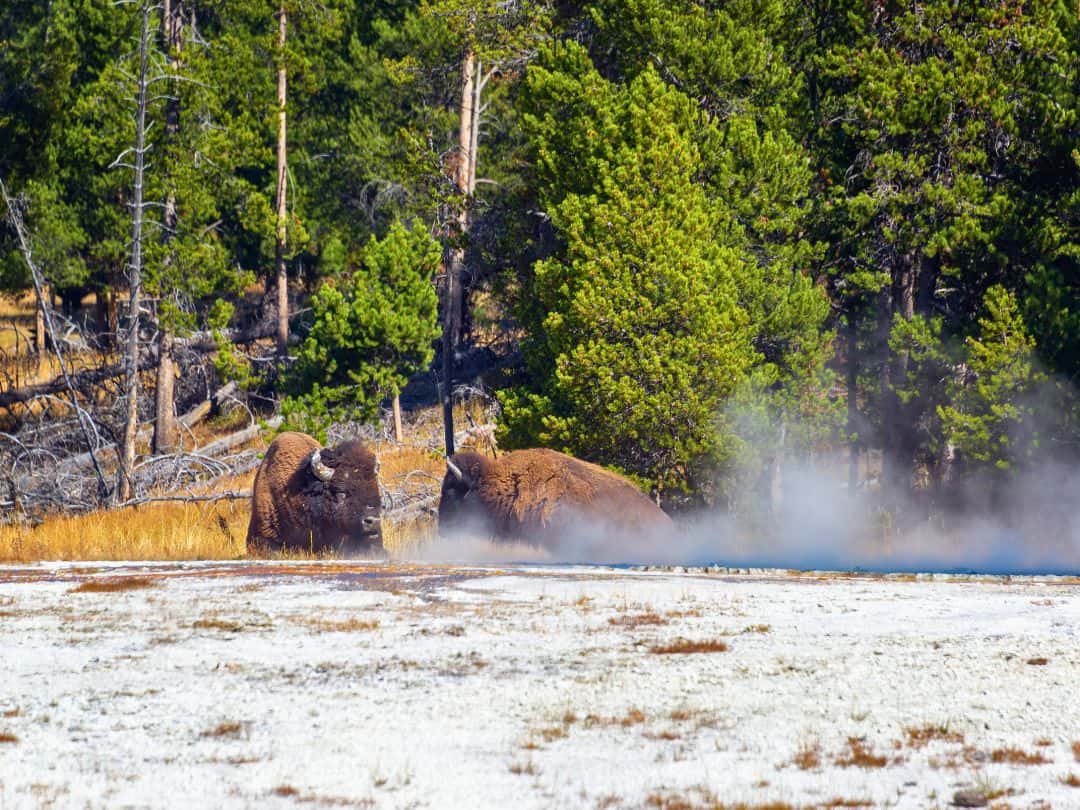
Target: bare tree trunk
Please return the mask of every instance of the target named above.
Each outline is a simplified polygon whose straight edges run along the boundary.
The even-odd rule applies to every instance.
[[[37,372],[40,376],[44,369],[46,354],[46,309],[49,305],[51,297],[51,289],[47,282],[42,281],[41,288],[41,294],[37,303],[35,325],[35,348],[37,360]]]
[[[395,391],[392,402],[393,424],[394,428],[395,442],[399,443],[403,443],[403,434],[401,410],[399,393]]]
[[[153,444],[153,452],[157,454],[171,453],[176,449],[178,436],[175,408],[175,388],[174,333],[171,324],[159,323],[158,364],[155,389],[155,415]],[[176,76],[179,72],[182,43],[183,0],[164,0],[162,16],[163,34],[167,49],[171,75]],[[165,137],[169,140],[175,139],[179,131],[180,104],[178,94],[173,90],[166,103]],[[170,188],[167,194],[163,217],[163,240],[167,243],[174,237],[177,225],[177,209],[174,191]],[[172,259],[166,254],[165,262]]]
[[[20,209],[10,197],[4,184],[0,179],[0,194],[7,210],[9,219],[16,233],[20,250],[29,269],[43,320],[42,332],[47,332],[52,344],[66,389],[86,442],[98,481],[98,496],[100,502],[104,502],[108,496],[108,486],[96,453],[96,445],[92,432],[94,428],[91,418],[79,404],[75,386],[70,375],[53,325],[47,292],[49,288],[33,261],[29,237],[25,229]]]
[[[286,107],[287,75],[285,60],[287,21],[286,10],[283,3],[279,8],[279,25],[278,40],[279,56],[277,101],[278,105],[277,182],[277,232],[275,246],[275,258],[277,301],[277,349],[280,357],[284,358],[287,352],[289,315],[288,308],[288,282],[285,257],[287,230],[287,162]]]
[[[135,460],[135,448],[138,425],[139,336],[141,296],[143,195],[148,77],[149,22],[151,5],[146,1],[142,8],[142,23],[139,46],[139,63],[133,200],[133,241],[128,283],[130,292],[129,330],[126,351],[126,410],[118,483],[114,496],[117,502],[129,501],[133,493],[132,476]]]
[[[857,383],[858,381],[858,364],[857,323],[854,313],[849,312],[846,319],[847,354],[846,361],[847,401],[847,430],[849,438],[849,458],[848,481],[849,495],[853,497],[857,494],[858,480],[859,440],[856,436],[858,432]]]
[[[444,320],[442,346],[443,360],[443,388],[442,392],[445,448],[447,456],[455,453],[452,404],[454,360],[461,324],[463,293],[461,282],[465,250],[462,241],[468,230],[469,214],[470,179],[473,175],[473,126],[475,122],[475,81],[474,52],[470,49],[464,53],[461,76],[461,103],[459,113],[459,151],[455,168],[455,183],[462,198],[450,227],[449,244],[444,260],[446,272],[444,291]]]

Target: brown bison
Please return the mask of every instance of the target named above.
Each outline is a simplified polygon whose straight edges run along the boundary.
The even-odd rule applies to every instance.
[[[458,452],[447,460],[447,471],[443,479],[439,512],[440,534],[447,535],[470,529],[502,539],[519,538],[542,546],[571,548],[586,541],[631,536],[648,540],[672,531],[672,520],[628,479],[595,465],[549,449],[527,449],[512,452],[493,460],[474,452]]]
[[[381,510],[377,457],[359,441],[347,441],[335,447],[323,449],[316,440],[302,433],[284,432],[272,442],[256,475],[253,488],[252,512],[247,539],[248,546],[313,551],[382,551]]]

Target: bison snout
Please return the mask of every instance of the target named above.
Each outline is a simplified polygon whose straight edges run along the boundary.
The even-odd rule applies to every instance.
[[[362,523],[363,529],[367,532],[373,532],[381,528],[381,518],[376,516],[367,516],[362,519]]]

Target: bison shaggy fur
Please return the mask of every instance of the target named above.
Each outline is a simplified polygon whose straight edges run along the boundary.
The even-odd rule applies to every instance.
[[[518,539],[548,547],[565,546],[586,535],[657,537],[671,531],[673,524],[670,518],[628,479],[601,467],[549,449],[525,449],[491,459],[474,452],[458,452],[451,457],[443,480],[439,510],[440,535],[470,530],[485,532],[499,539]]]
[[[327,551],[382,551],[381,505],[376,456],[359,441],[347,441],[332,448],[323,449],[315,439],[303,433],[286,432],[277,436],[270,446],[256,475],[253,487],[252,512],[247,539],[249,548],[276,548],[316,552]]]

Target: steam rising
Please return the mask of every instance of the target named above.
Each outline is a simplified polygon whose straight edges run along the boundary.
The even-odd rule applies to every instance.
[[[994,574],[1080,574],[1080,468],[1048,463],[1028,474],[1018,476],[1003,499],[991,504],[988,495],[973,482],[966,503],[994,507],[934,518],[899,531],[889,530],[872,491],[852,498],[840,473],[842,464],[814,463],[784,467],[782,499],[763,527],[753,531],[728,514],[705,512],[676,518],[676,531],[671,536],[631,535],[598,522],[581,521],[554,545],[542,548],[522,543],[498,542],[476,530],[440,540],[420,552],[424,559],[433,561],[512,562],[745,566],[819,570],[854,570],[908,572],[964,572]]]

